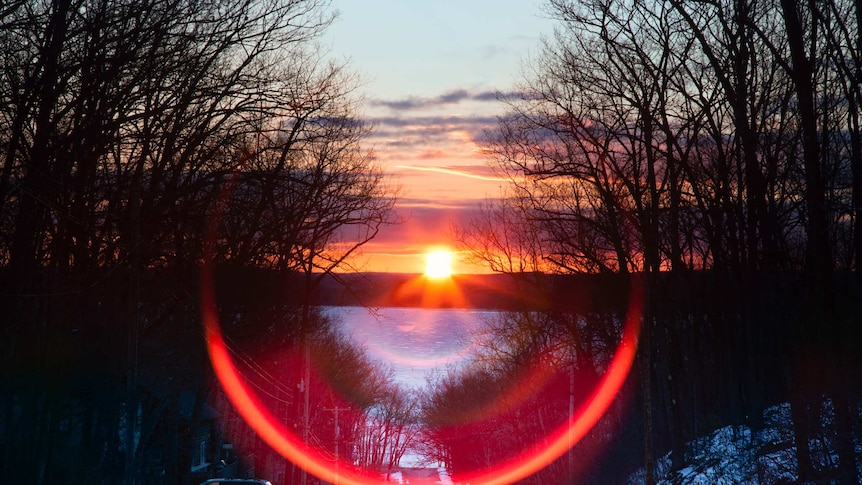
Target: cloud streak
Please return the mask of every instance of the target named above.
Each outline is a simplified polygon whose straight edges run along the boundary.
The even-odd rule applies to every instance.
[[[494,102],[514,97],[521,96],[516,92],[489,91],[491,90],[473,92],[466,89],[461,88],[449,91],[434,97],[425,97],[413,96],[397,100],[374,99],[369,102],[372,107],[383,107],[395,110],[408,110],[427,109],[436,107],[452,105],[467,101],[486,102]]]
[[[480,116],[444,116],[390,117],[373,118],[369,120],[377,127],[368,139],[375,148],[375,152],[383,159],[399,159],[403,160],[420,159],[437,159],[446,156],[458,158],[476,158],[481,152],[478,141],[484,138],[485,133],[497,125],[497,119],[494,117],[478,115]]]
[[[375,151],[384,159],[425,159],[431,153],[445,152],[459,158],[473,158],[480,154],[479,143],[500,122],[497,115],[502,104],[492,105],[508,99],[521,98],[525,94],[515,91],[507,92],[458,88],[430,97],[413,96],[394,100],[370,99],[369,103],[375,113],[367,119],[375,128],[369,140],[376,146]],[[458,104],[471,103],[465,107]]]
[[[368,118],[372,124],[380,126],[392,127],[401,129],[413,127],[436,127],[439,129],[446,129],[455,126],[486,126],[497,123],[498,118],[493,116],[466,116],[451,115],[447,116],[423,116],[401,117],[397,116],[375,117]]]
[[[399,165],[394,168],[440,173],[450,175],[454,175],[482,180],[489,181],[499,181],[504,180],[493,174],[492,170],[488,167],[479,165],[467,165],[431,166]]]
[[[404,99],[392,100],[375,99],[370,102],[371,106],[382,107],[398,110],[425,109],[433,107],[456,104],[466,100],[485,101],[493,101],[497,99],[497,93],[493,91],[485,91],[476,93],[472,93],[465,89],[456,89],[439,95],[435,97],[424,97],[412,96]]]

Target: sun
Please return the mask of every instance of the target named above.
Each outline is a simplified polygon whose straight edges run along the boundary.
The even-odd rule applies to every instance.
[[[431,278],[445,278],[452,275],[452,267],[451,267],[453,256],[451,252],[447,250],[436,250],[426,254],[426,260],[425,275]]]

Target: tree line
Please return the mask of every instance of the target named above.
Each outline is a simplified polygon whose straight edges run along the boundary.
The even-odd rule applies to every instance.
[[[857,3],[837,0],[809,1],[630,2],[550,0],[545,12],[558,21],[554,34],[543,42],[541,54],[525,63],[525,76],[516,94],[504,98],[509,111],[485,137],[483,146],[497,173],[508,181],[503,198],[490,200],[473,223],[457,230],[459,239],[480,260],[505,273],[611,274],[643,278],[645,306],[637,367],[634,372],[640,409],[638,438],[647,483],[656,483],[656,460],[671,450],[675,470],[685,466],[685,443],[718,413],[726,423],[744,423],[760,429],[763,411],[778,398],[791,402],[797,481],[856,483],[860,362],[852,342],[860,314],[859,264],[862,259],[862,132],[859,124],[862,71],[862,10]],[[824,463],[810,443],[824,433],[830,436],[836,460]],[[545,332],[575,332],[570,317],[558,316],[539,326]],[[512,327],[533,336],[537,317],[526,315]],[[559,337],[572,351],[584,343],[579,336]],[[496,365],[517,365],[511,347]],[[820,412],[825,401],[834,406],[834,419],[826,420]],[[569,357],[574,369],[595,369]],[[471,384],[455,380],[447,393]],[[602,360],[595,351],[585,350],[588,360]]]

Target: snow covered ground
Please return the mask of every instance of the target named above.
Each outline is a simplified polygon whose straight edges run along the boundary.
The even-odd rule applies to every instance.
[[[669,453],[656,463],[656,477],[658,485],[752,485],[788,483],[796,479],[797,460],[795,456],[789,403],[768,408],[764,413],[765,425],[763,430],[754,432],[747,426],[727,426],[687,444],[685,461],[688,465],[677,471],[670,471],[671,462]],[[837,461],[833,444],[834,436],[824,433],[811,441],[812,459],[816,466],[831,468]],[[629,478],[628,485],[641,485],[645,483],[644,471],[640,470]],[[821,412],[824,422],[833,421],[831,405],[827,400]],[[862,445],[856,443],[857,457],[862,451]],[[857,475],[862,483],[862,469],[857,469]],[[831,425],[822,427],[830,430]]]
[[[389,477],[389,482],[401,485],[410,485],[411,482],[426,485],[432,485],[436,484],[443,485],[454,485],[450,476],[445,468],[440,467],[438,468],[402,468],[392,473]]]

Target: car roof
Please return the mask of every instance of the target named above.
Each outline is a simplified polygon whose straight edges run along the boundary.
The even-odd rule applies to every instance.
[[[249,479],[227,478],[216,478],[214,479],[210,479],[203,482],[199,485],[213,485],[218,484],[241,485],[272,485],[268,480],[258,479]]]

